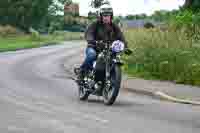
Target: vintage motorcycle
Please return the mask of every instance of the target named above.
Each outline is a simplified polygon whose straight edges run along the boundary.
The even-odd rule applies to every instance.
[[[77,77],[77,81],[79,89],[79,99],[82,100],[87,100],[90,94],[98,96],[102,96],[105,105],[112,105],[115,101],[119,93],[120,88],[121,84],[122,73],[121,72],[121,67],[123,64],[121,60],[121,54],[124,53],[128,55],[129,55],[133,52],[129,49],[124,49],[124,43],[118,40],[113,42],[111,41],[95,41],[96,45],[96,49],[100,52],[97,54],[97,58],[95,62],[93,64],[93,69],[88,71],[85,75],[84,73],[84,78],[80,80],[78,76],[79,76],[79,73],[80,67],[76,67],[75,66],[74,71]]]

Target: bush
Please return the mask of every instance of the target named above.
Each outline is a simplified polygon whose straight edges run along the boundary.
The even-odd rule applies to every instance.
[[[41,39],[39,32],[32,28],[30,28],[29,31],[31,33],[30,38],[31,40],[36,41],[40,41]]]
[[[50,27],[48,29],[48,33],[52,34],[53,32],[59,30],[63,29],[64,24],[58,21],[59,22],[51,22]]]
[[[179,30],[181,29],[186,35],[188,39],[192,39],[193,42],[198,42],[200,39],[200,12],[194,12],[191,10],[182,10],[184,11],[179,11],[178,14],[177,14],[173,16],[172,17],[170,21],[170,26],[171,30]]]
[[[144,24],[144,27],[148,29],[150,28],[154,28],[155,27],[153,23],[149,22],[148,22]]]
[[[186,38],[185,32],[180,31],[167,31],[163,32],[157,29],[141,29],[137,30],[130,30],[126,32],[126,36],[128,40],[130,47],[134,50],[133,55],[126,59],[128,63],[126,71],[135,76],[140,76],[146,78],[151,78],[174,81],[178,83],[182,83],[200,85],[200,47],[196,47],[192,42],[191,39]]]
[[[19,31],[18,29],[14,27],[9,25],[3,26],[0,25],[0,36],[6,37],[9,36],[13,36],[21,33]]]

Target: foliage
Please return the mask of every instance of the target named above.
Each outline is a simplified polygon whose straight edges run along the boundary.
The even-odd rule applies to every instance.
[[[34,29],[31,27],[29,30],[29,31],[31,34],[30,35],[30,39],[34,41],[40,41],[41,37],[40,39],[40,36],[39,32]]]
[[[119,17],[114,17],[113,21],[114,23],[119,24],[121,20],[120,19]]]
[[[138,14],[134,15],[128,15],[127,14],[126,19],[131,20],[144,19],[148,18],[146,14]]]
[[[92,0],[91,2],[91,6],[94,8],[98,8],[103,5],[106,4],[110,3],[109,2],[108,0]]]
[[[49,5],[53,2],[50,0],[33,0],[35,1],[29,0],[1,0],[0,3],[1,8],[0,15],[1,16],[0,19],[1,24],[8,24],[16,26],[18,26],[23,29],[26,29],[32,25],[34,26],[37,25],[39,20],[41,20],[44,15],[48,12],[48,9]]]
[[[21,34],[21,32],[16,28],[12,26],[8,25],[2,26],[0,24],[0,36],[5,37],[10,36],[14,36],[18,34]]]
[[[52,16],[58,15],[58,12],[63,12],[63,7],[64,5],[68,5],[72,4],[72,0],[53,0],[52,4],[50,5],[48,9],[48,14],[50,15],[54,15]]]
[[[24,30],[27,31],[28,31],[29,27],[33,27],[36,28],[40,26],[41,24],[48,25],[48,21],[49,21],[52,15],[56,15],[58,11],[64,10],[63,9],[61,6],[67,2],[71,1],[69,0],[24,0],[1,0],[0,3],[0,24],[4,25],[8,24],[14,26],[19,27]]]
[[[195,12],[192,10],[188,10],[182,9],[184,10],[179,11],[177,14],[172,17],[170,21],[170,25],[171,29],[178,30],[176,29],[181,29],[187,36],[187,37],[192,39],[193,42],[199,41],[200,39],[200,16],[199,18],[200,12]]]
[[[132,56],[127,58],[128,66],[127,70],[129,74],[140,77],[157,79],[168,80],[174,81],[178,83],[182,83],[200,85],[200,47],[192,43],[191,40],[186,37],[184,32],[180,30],[178,31],[161,31],[158,29],[141,29],[137,30],[130,30],[126,32],[126,38],[128,39],[129,45],[134,51]]]
[[[48,29],[48,33],[52,33],[56,30],[63,30],[64,29],[65,21],[65,17],[61,15],[57,15],[53,17],[54,19],[50,21],[50,23]]]
[[[145,28],[149,29],[150,28],[154,28],[155,27],[153,23],[149,22],[146,22],[144,25]]]
[[[167,11],[156,11],[152,16],[146,17],[158,21],[165,23],[159,27],[160,29],[156,28],[152,29],[146,29],[130,30],[126,32],[126,36],[128,40],[130,46],[134,51],[132,56],[128,58],[126,57],[127,62],[126,70],[129,74],[149,79],[157,79],[175,81],[173,82],[188,84],[196,85],[200,85],[200,49],[199,45],[200,41],[200,0],[186,0],[186,4],[179,10]]]
[[[198,11],[200,7],[200,1],[198,0],[185,0],[184,8],[192,9],[194,11]]]
[[[98,17],[98,13],[96,12],[91,12],[91,10],[88,14],[88,19],[93,20],[91,19],[96,19]]]

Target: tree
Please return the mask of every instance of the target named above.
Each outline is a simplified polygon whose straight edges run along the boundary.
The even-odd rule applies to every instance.
[[[198,0],[185,0],[184,8],[185,6],[185,8],[189,8],[195,10],[199,9],[200,7],[200,1]]]
[[[165,21],[169,20],[172,15],[176,15],[177,14],[177,10],[170,11],[162,10],[158,10],[160,11],[155,11],[154,13],[150,18],[155,20],[158,21]]]
[[[90,12],[92,11],[88,12],[88,17],[90,20],[95,19],[96,19],[98,15],[97,12]]]
[[[128,15],[127,14],[126,19],[131,20],[135,20],[136,18],[137,20],[136,15]]]
[[[193,1],[194,0],[185,0],[184,6],[187,7],[191,6]]]
[[[73,3],[72,0],[55,0],[57,1],[53,0],[54,2],[49,6],[48,13],[51,15],[55,15],[59,13],[57,12],[63,12],[64,8],[63,10],[64,5],[69,5]]]
[[[29,0],[1,0],[0,5],[2,6],[1,9],[2,10],[0,15],[2,25],[3,24],[8,24],[12,25],[17,26],[23,29],[27,29],[31,26],[34,26],[38,24],[38,23],[48,11],[48,7],[52,4],[52,0],[33,0],[35,1]]]
[[[63,10],[63,7],[57,5],[62,5],[67,2],[70,2],[71,0],[27,0],[0,0],[0,24],[9,24],[15,26],[16,26],[27,31],[28,31],[29,27],[31,27],[38,28],[36,27],[40,26],[41,22],[45,23],[50,20],[51,16],[56,14],[56,12]],[[62,8],[57,8],[60,7]]]
[[[144,19],[148,18],[147,17],[147,15],[145,14],[138,14],[134,15],[128,15],[127,14],[126,19],[131,20]]]
[[[114,18],[113,22],[117,24],[119,24],[121,21],[119,17],[114,17]]]
[[[57,0],[63,5],[71,5],[73,3],[72,0]]]
[[[91,2],[91,6],[94,8],[98,8],[103,5],[105,4],[109,4],[110,2],[107,0],[92,0]]]

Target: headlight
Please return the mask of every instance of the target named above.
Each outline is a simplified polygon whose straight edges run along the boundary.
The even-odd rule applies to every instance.
[[[122,41],[118,40],[116,42],[115,40],[112,44],[112,51],[116,53],[121,52],[124,50],[124,43]]]

